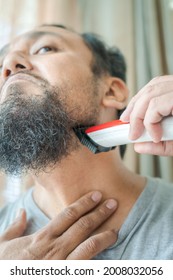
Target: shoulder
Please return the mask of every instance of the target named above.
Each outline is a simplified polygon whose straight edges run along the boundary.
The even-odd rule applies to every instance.
[[[148,189],[147,192],[151,199],[150,200],[150,208],[149,206],[150,212],[152,208],[152,210],[157,213],[157,215],[161,217],[162,214],[164,219],[168,215],[173,216],[173,184],[165,181],[163,179],[157,178],[148,178],[147,189]],[[173,223],[171,223],[172,224],[173,226]]]
[[[148,189],[151,189],[155,195],[160,195],[158,194],[163,193],[165,197],[166,196],[168,195],[172,197],[173,195],[173,183],[170,183],[162,179],[158,178],[147,177],[147,185]]]

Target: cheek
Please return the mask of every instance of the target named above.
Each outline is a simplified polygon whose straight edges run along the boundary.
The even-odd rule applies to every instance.
[[[93,74],[91,72],[90,66],[87,65],[86,61],[77,56],[69,54],[68,55],[62,54],[58,54],[55,56],[44,57],[43,56],[42,61],[38,61],[36,65],[36,70],[39,71],[41,76],[49,81],[50,85],[54,86],[58,86],[62,87],[71,85],[71,88],[76,87],[81,83],[82,85],[86,79]]]
[[[95,82],[90,67],[83,62],[78,58],[67,58],[59,56],[56,64],[55,62],[55,58],[51,57],[46,61],[45,59],[44,63],[39,69],[40,75],[48,81],[50,85],[55,87],[60,88],[61,97],[64,101],[69,111],[73,111],[77,114],[83,116],[87,113],[85,112],[91,109],[91,102],[93,105],[93,94],[95,97]]]
[[[66,93],[65,97],[66,95],[65,101],[70,114],[70,112],[72,112],[71,116],[75,119],[76,118],[79,120],[83,121],[87,121],[93,123],[91,120],[95,121],[98,117],[99,106],[100,102],[98,93],[97,88],[97,86],[93,83],[93,79],[89,78],[84,80],[85,81],[78,80],[78,84],[72,90],[71,88],[67,89]]]

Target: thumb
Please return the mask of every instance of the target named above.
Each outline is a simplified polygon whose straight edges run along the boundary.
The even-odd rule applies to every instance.
[[[19,213],[14,221],[6,230],[1,236],[1,240],[9,240],[22,236],[26,228],[27,222],[26,217],[26,213],[24,209],[20,209]]]

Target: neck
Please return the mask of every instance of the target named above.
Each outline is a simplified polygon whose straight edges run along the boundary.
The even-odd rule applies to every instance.
[[[38,177],[34,177],[35,181],[34,198],[36,202],[41,209],[48,217],[52,218],[65,208],[83,195],[92,190],[98,190],[102,192],[103,196],[103,200],[109,198],[113,198],[117,200],[119,205],[118,209],[114,215],[118,217],[116,219],[117,229],[118,229],[141,192],[145,183],[143,178],[130,172],[124,165],[119,156],[118,150],[116,150],[111,152],[94,155],[84,147],[74,155],[73,154],[61,162],[59,166],[55,167],[51,172],[42,174]]]

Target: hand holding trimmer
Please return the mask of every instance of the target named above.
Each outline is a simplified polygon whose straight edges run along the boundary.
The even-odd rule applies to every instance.
[[[102,124],[88,128],[77,128],[76,127],[75,132],[82,144],[86,146],[94,153],[104,152],[109,151],[115,148],[116,146],[130,143],[141,142],[152,142],[152,139],[148,132],[145,130],[142,135],[137,139],[133,141],[130,140],[128,136],[129,135],[130,123],[119,121],[121,120],[116,120],[114,121],[113,121]],[[166,117],[161,123],[163,131],[163,135],[161,141],[166,141],[173,140],[173,118],[172,116],[170,117]]]

